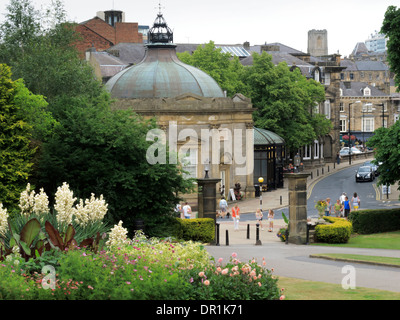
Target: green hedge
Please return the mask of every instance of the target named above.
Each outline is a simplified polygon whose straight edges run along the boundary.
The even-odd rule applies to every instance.
[[[177,218],[180,225],[178,232],[177,237],[186,241],[192,240],[193,241],[197,241],[205,243],[211,243],[215,238],[215,223],[213,219],[209,218],[187,219],[183,219]]]
[[[400,209],[371,209],[367,210],[352,211],[349,216],[349,220],[353,223],[353,229],[355,233],[364,234],[368,234],[384,232],[395,231],[400,230]]]
[[[347,243],[351,235],[352,231],[352,223],[346,220],[341,218],[327,217],[322,217],[327,221],[331,223],[326,225],[320,224],[315,227],[315,233],[316,241],[320,242],[331,243]]]

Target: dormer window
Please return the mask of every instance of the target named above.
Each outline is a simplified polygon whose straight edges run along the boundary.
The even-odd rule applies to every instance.
[[[365,96],[371,96],[371,89],[369,87],[366,87],[366,89],[365,87],[363,91],[364,95]]]

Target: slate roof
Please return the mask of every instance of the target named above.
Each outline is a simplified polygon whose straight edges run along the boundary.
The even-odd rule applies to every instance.
[[[359,71],[387,71],[388,69],[388,68],[383,62],[379,61],[356,61],[355,63]]]
[[[358,82],[350,81],[348,82],[342,82],[340,83],[340,87],[342,90],[342,96],[345,97],[359,97],[364,96],[363,90],[368,86],[371,90],[371,97],[388,97],[389,95],[380,90],[373,86],[366,84],[368,83],[362,82]]]

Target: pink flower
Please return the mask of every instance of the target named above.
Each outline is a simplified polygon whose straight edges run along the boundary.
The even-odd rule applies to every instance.
[[[286,299],[285,298],[285,295],[281,295],[279,299],[282,300]]]
[[[228,268],[226,268],[222,270],[221,273],[222,275],[226,275],[228,272],[229,271]]]
[[[223,259],[224,258],[219,258],[218,261],[218,263],[222,263]]]
[[[125,283],[129,285],[132,283],[128,281]]]
[[[208,286],[210,283],[210,281],[209,280],[205,280],[204,283],[204,285]]]
[[[232,255],[233,258],[236,258],[237,257],[237,253],[233,252]]]
[[[204,272],[199,272],[199,274],[197,274],[201,277],[204,277],[205,273],[204,275]]]
[[[92,290],[94,289],[92,286],[88,285],[88,288]]]
[[[261,287],[262,286],[260,282],[258,282],[258,286]]]

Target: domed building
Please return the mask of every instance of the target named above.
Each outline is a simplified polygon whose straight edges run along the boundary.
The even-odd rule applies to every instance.
[[[253,176],[254,160],[254,132],[252,115],[253,109],[251,100],[238,93],[232,98],[227,97],[214,79],[201,70],[183,63],[177,58],[173,34],[160,12],[149,32],[149,42],[146,46],[146,54],[141,62],[126,69],[117,74],[106,83],[106,87],[116,101],[112,108],[133,110],[145,118],[155,118],[161,131],[160,136],[168,142],[170,150],[179,152],[179,160],[192,178],[203,178],[207,168],[209,177],[222,179],[217,188],[223,189],[227,198],[237,182],[241,185],[241,190],[248,196],[254,196]],[[196,195],[188,196],[188,200],[194,204],[197,200]],[[172,163],[175,159],[158,159],[158,162]]]

